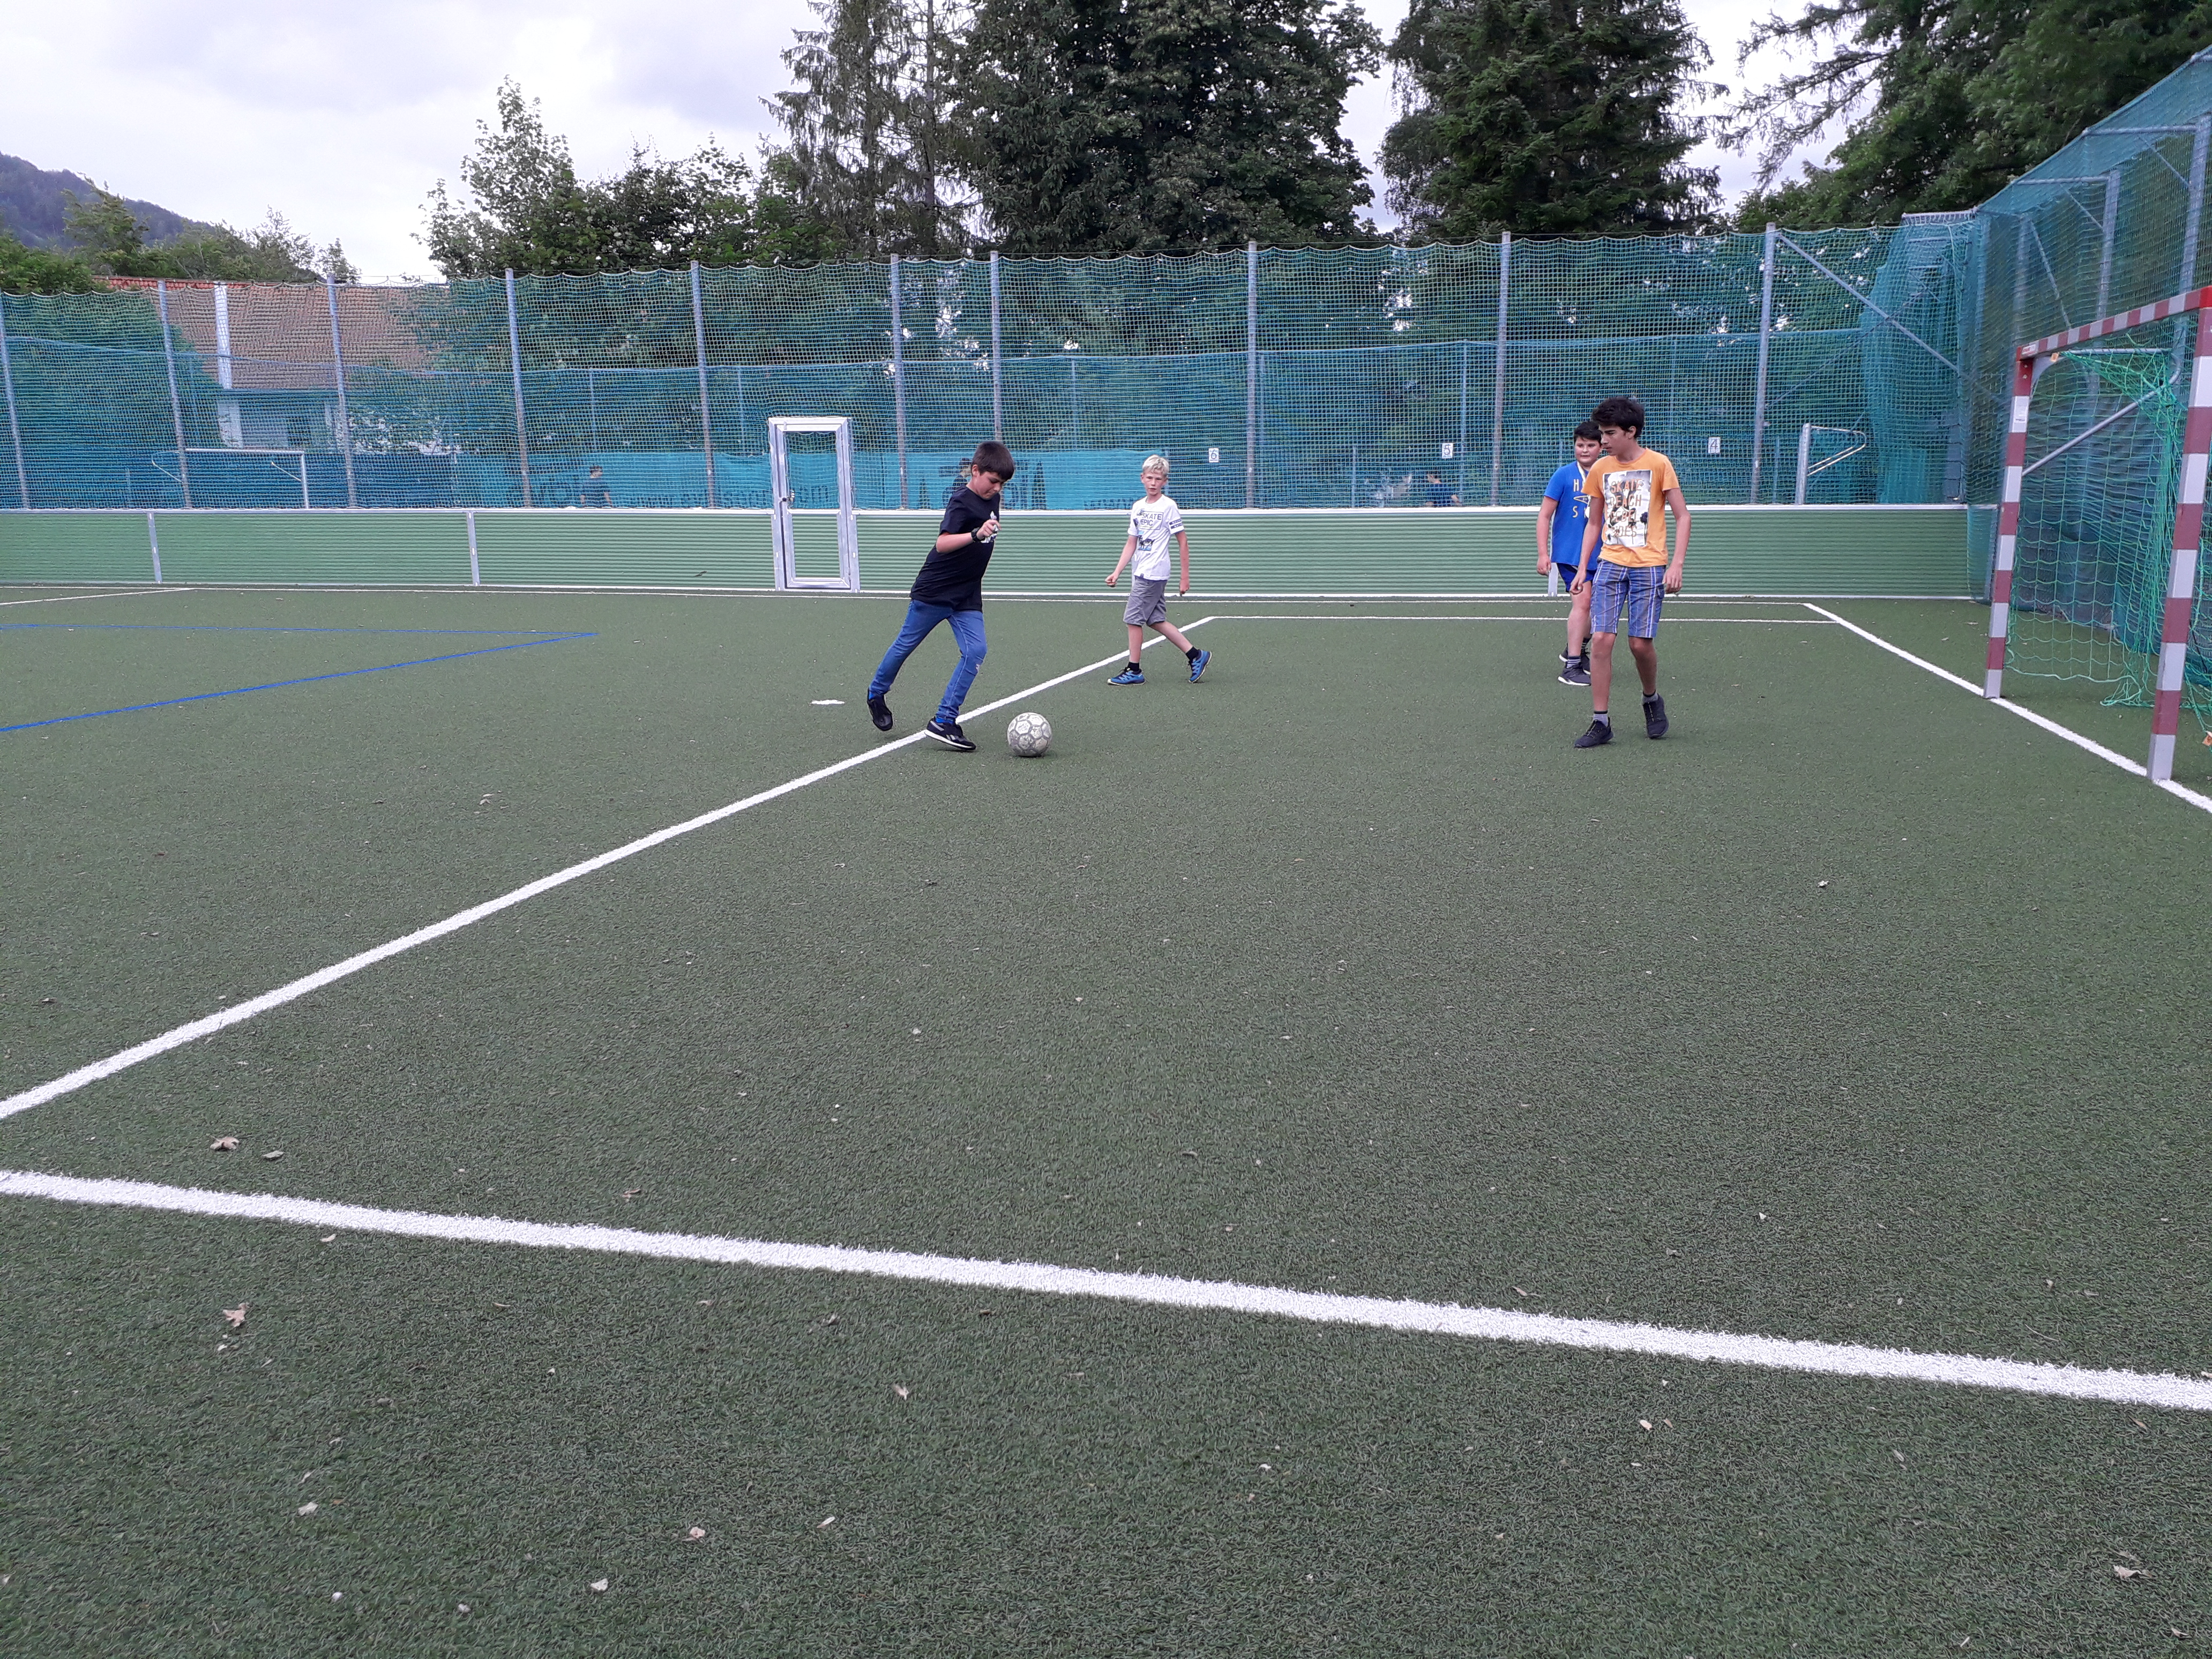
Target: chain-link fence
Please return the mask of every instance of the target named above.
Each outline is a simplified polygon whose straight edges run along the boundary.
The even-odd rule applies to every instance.
[[[1022,509],[1126,505],[1144,454],[1168,454],[1179,500],[1197,508],[1528,504],[1569,451],[1571,428],[1607,394],[1635,394],[1696,501],[1991,501],[2013,343],[2197,281],[2212,57],[2196,61],[1973,213],[1915,216],[1892,228],[1077,260],[972,260],[788,269],[744,267],[377,289],[137,283],[106,295],[0,299],[0,368],[13,453],[0,459],[0,507],[767,506],[769,416],[839,415],[853,419],[858,506],[933,507],[979,439],[1002,435],[1022,463],[1011,500]]]

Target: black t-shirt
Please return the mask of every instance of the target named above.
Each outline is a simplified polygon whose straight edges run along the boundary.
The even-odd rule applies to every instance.
[[[932,550],[909,592],[913,599],[958,611],[981,610],[981,581],[993,554],[994,541],[980,541],[943,552]],[[950,497],[938,535],[963,535],[975,531],[1000,513],[999,501],[979,495],[964,485]]]

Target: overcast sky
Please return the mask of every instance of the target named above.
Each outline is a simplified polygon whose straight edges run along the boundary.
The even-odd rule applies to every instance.
[[[116,191],[198,218],[252,227],[275,206],[319,244],[340,236],[355,264],[370,276],[434,276],[420,241],[423,199],[434,179],[452,179],[504,76],[542,101],[549,128],[568,137],[578,167],[589,175],[618,168],[635,141],[682,155],[713,133],[732,149],[750,153],[772,126],[761,101],[786,84],[780,55],[802,9],[791,0],[664,0],[649,9],[577,0],[386,0],[355,9],[193,8],[138,0],[78,0],[15,13],[9,24],[8,98],[0,107],[0,151],[85,175]],[[1769,0],[1687,0],[1687,9],[1714,52],[1713,79],[1735,81],[1737,42]],[[1347,110],[1346,132],[1370,163],[1392,114],[1387,75],[1360,85]],[[1745,160],[1713,150],[1698,159],[1719,167],[1730,197],[1740,194],[1751,172]],[[1405,0],[1362,0],[1386,38],[1405,12]]]

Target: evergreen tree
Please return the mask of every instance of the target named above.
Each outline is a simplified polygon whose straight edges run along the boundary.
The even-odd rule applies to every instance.
[[[1251,239],[1274,246],[1341,243],[1370,232],[1356,213],[1370,198],[1358,156],[1338,131],[1351,82],[1378,64],[1380,39],[1352,3],[1318,0],[979,0],[959,111],[975,147],[969,168],[992,237],[1009,253],[1038,255],[1191,251],[1238,246]]]
[[[1413,235],[1454,240],[1487,239],[1501,231],[1547,235],[1627,234],[1699,228],[1714,216],[1716,174],[1682,165],[1703,129],[1680,107],[1705,88],[1693,77],[1711,57],[1674,0],[1415,0],[1390,47],[1402,113],[1387,133],[1382,155],[1392,204]]]
[[[839,257],[874,260],[893,253],[930,258],[959,258],[967,249],[964,204],[957,184],[963,149],[949,110],[965,20],[956,0],[810,0],[822,27],[800,33],[783,58],[797,84],[773,101],[786,141],[770,151],[770,174],[807,217],[823,225]]]
[[[1822,0],[1793,19],[1771,18],[1747,41],[1745,55],[1772,44],[1822,53],[1814,63],[1744,97],[1734,112],[1733,140],[1761,148],[1760,184],[1741,210],[1746,224],[1775,219],[1803,227],[1895,221],[1903,213],[1970,209],[2212,43],[2212,0],[1976,0],[1945,6],[1918,0]],[[1791,154],[1841,122],[1847,131],[1828,160],[1778,188],[1775,182]]]

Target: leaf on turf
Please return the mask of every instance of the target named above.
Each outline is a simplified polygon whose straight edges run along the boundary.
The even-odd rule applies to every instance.
[[[240,1144],[239,1138],[234,1135],[227,1135],[210,1142],[210,1150],[222,1152],[237,1150]]]
[[[1899,1450],[1893,1449],[1892,1456],[1900,1467],[1905,1466],[1907,1461],[1905,1455]]]
[[[319,1506],[314,1501],[308,1501],[298,1506],[295,1512],[298,1516],[304,1516],[312,1515],[317,1512]]]
[[[694,1526],[688,1529],[687,1537],[693,1540],[703,1540],[706,1535],[705,1530],[702,1527]]]
[[[264,1161],[275,1161],[281,1160],[285,1155],[282,1150],[273,1150],[261,1155]]]
[[[630,1200],[641,1194],[644,1189],[641,1188],[623,1189],[621,1196],[626,1201]]]
[[[610,1588],[610,1580],[605,1578],[592,1582],[587,1587],[592,1593],[604,1593]]]
[[[910,1391],[907,1385],[894,1383],[892,1387],[895,1393],[898,1398],[904,1400],[909,1397]]]
[[[242,1303],[238,1308],[222,1310],[229,1328],[235,1330],[243,1328],[249,1304]]]
[[[1650,1419],[1638,1419],[1639,1428],[1647,1432],[1651,1431],[1653,1428],[1653,1425]]]
[[[834,1523],[836,1518],[834,1515],[826,1517],[823,1522],[817,1523],[817,1529],[827,1528]]]
[[[2150,1576],[2146,1570],[2115,1564],[2113,1570],[2116,1577],[2124,1580],[2147,1577]]]

